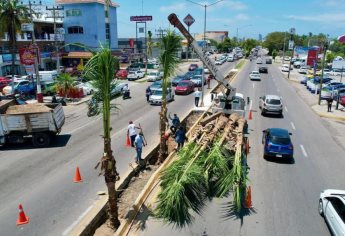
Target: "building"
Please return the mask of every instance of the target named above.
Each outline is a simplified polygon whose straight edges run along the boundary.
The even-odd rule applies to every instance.
[[[207,37],[205,38],[209,40],[211,39],[217,41],[219,43],[224,41],[224,39],[228,37],[228,31],[206,31],[205,36]],[[195,34],[195,40],[199,41],[204,39],[204,33],[197,33],[199,34]]]
[[[84,51],[83,48],[73,45],[68,44],[78,43],[82,44],[89,48],[99,48],[101,43],[110,45],[111,48],[118,48],[117,16],[117,8],[119,5],[115,3],[111,3],[109,7],[109,13],[107,10],[104,0],[57,0],[56,3],[64,8],[64,22],[63,26],[65,31],[65,44],[70,45],[65,47],[66,52],[77,51]]]

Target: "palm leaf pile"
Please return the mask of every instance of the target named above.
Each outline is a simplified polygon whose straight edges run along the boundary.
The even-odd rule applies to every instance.
[[[243,149],[243,132],[245,120],[237,114],[233,114],[229,118],[222,114],[210,119],[205,118],[206,122],[201,121],[192,134],[191,140],[183,149],[178,152],[178,158],[161,174],[161,191],[158,196],[156,212],[154,216],[178,227],[183,227],[193,222],[193,215],[192,211],[200,215],[207,199],[214,197],[223,197],[227,196],[232,192],[233,194],[234,210],[238,212],[242,207],[242,196],[246,188],[247,178],[245,155],[242,151]]]

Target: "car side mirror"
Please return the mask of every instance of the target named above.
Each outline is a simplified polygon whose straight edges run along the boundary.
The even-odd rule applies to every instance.
[[[292,135],[292,133],[289,133],[289,135]]]

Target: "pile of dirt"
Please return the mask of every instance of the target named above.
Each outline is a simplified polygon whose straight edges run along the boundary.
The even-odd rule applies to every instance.
[[[6,114],[11,115],[21,114],[40,113],[46,113],[51,111],[52,109],[48,107],[43,104],[34,103],[34,104],[16,105],[8,107],[7,111],[6,109]]]

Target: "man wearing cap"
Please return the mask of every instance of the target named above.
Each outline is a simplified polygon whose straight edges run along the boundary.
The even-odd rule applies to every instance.
[[[137,134],[136,129],[139,129],[139,127],[136,127],[134,123],[131,121],[129,121],[128,129],[127,131],[127,135],[129,135],[130,136],[131,144],[132,147],[135,147],[134,144],[135,139]]]

